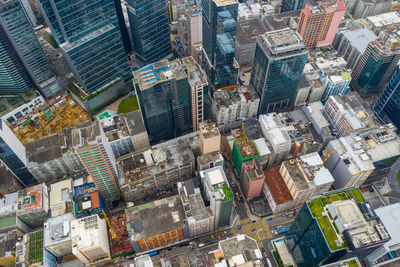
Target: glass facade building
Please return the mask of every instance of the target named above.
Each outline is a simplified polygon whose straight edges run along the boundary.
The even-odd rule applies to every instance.
[[[169,28],[168,12],[167,7],[166,0],[127,0],[128,5],[127,7],[133,46],[137,59],[143,63],[141,64],[149,64],[153,62],[159,61],[169,56],[172,52]]]
[[[181,67],[177,61],[168,62],[168,60],[164,60],[144,67],[134,73],[134,83],[140,106],[144,122],[150,137],[150,142],[153,144],[171,139],[186,133],[191,132],[193,128],[191,108],[191,92],[187,76],[185,72]]]
[[[391,122],[395,125],[397,129],[400,129],[400,69],[397,69],[387,87],[385,88],[376,104],[374,106],[374,112],[381,122],[386,124]]]
[[[287,109],[293,106],[296,96],[297,90],[307,58],[307,51],[303,43],[301,38],[297,32],[287,29],[272,31],[260,36],[257,40],[252,70],[251,74],[250,83],[256,90],[260,97],[260,101],[258,113],[263,114],[274,112],[279,112]]]
[[[128,54],[132,52],[132,47],[130,39],[127,28],[125,22],[123,11],[122,9],[121,0],[114,0],[114,2],[116,10],[118,22],[121,34],[123,44],[125,51],[126,54]]]
[[[27,168],[23,160],[26,160],[25,148],[15,136],[9,127],[0,119],[0,160],[11,170],[21,183],[28,187],[37,184],[37,180]]]
[[[21,77],[27,73],[37,88],[42,89],[50,82],[55,80],[55,74],[35,34],[30,21],[20,1],[16,0],[10,0],[0,3],[0,35],[1,49],[4,56],[0,59],[3,63],[1,80],[6,81],[11,85],[16,87],[15,90],[11,87],[12,92],[23,91],[32,86],[26,77]],[[15,60],[12,69],[8,69],[10,62]],[[26,69],[23,72],[21,65]],[[13,72],[16,76],[12,77]]]
[[[303,9],[305,6],[307,2],[307,0],[283,0],[282,2],[281,9],[281,13],[285,12],[289,12]]]
[[[363,97],[379,93],[384,89],[394,72],[400,58],[400,54],[396,51],[391,51],[385,44],[378,40],[376,40],[369,43],[364,53],[353,70],[352,75],[352,80],[350,84],[350,88],[359,93]]]
[[[39,6],[56,39],[60,44],[61,49],[75,77],[87,92],[93,92],[101,88],[120,77],[127,81],[131,80],[132,76],[123,45],[116,8],[114,1],[101,0],[89,1],[68,0],[66,1],[44,0],[39,0]]]
[[[202,67],[206,73],[209,83],[213,87],[214,91],[216,89],[232,86],[236,86],[238,77],[238,65],[235,59],[235,45],[236,29],[238,10],[238,2],[234,0],[223,1],[219,0],[205,0],[201,2],[203,11],[202,12],[203,51],[202,60]]]

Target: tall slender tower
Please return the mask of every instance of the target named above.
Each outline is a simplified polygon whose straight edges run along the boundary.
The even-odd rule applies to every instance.
[[[168,12],[166,0],[127,0],[128,17],[129,19],[131,35],[136,58],[143,64],[149,64],[153,62],[159,61],[169,56],[172,52],[169,28]]]
[[[75,149],[87,171],[93,179],[104,199],[109,200],[113,200],[118,199],[121,195],[119,187],[117,172],[116,161],[110,145],[98,120],[92,125],[74,129],[72,133],[72,142]]]
[[[64,1],[48,0],[38,0],[40,8],[57,41],[60,43],[60,47],[65,57],[68,64],[77,80],[88,93],[93,92],[122,77],[126,82],[132,79],[132,75],[124,49],[114,1],[106,0],[81,1],[69,0]]]
[[[398,48],[392,49],[378,39],[369,43],[366,49],[353,70],[352,75],[352,80],[350,84],[350,88],[359,93],[363,97],[380,93],[385,87],[393,74],[400,59],[400,54]]]
[[[384,123],[388,123],[392,122],[399,130],[400,128],[400,69],[397,69],[390,82],[386,88],[385,88],[376,104],[374,106],[374,111],[377,117]]]
[[[0,61],[2,71],[0,74],[0,80],[10,85],[10,89],[4,91],[19,92],[24,91],[30,87],[30,83],[26,77],[21,77],[27,72],[34,85],[47,97],[52,96],[52,90],[57,91],[61,89],[62,83],[58,84],[55,74],[35,34],[28,16],[24,8],[19,0],[0,1],[0,48],[3,52]],[[21,62],[24,67],[25,71],[21,69]]]
[[[313,48],[330,45],[332,44],[343,17],[345,13],[345,5],[341,0],[336,2],[321,3],[317,6],[306,6],[301,12],[297,28],[297,32],[302,36],[304,43],[308,48]]]
[[[202,14],[203,24],[202,28],[203,34],[203,43],[202,66],[206,73],[209,83],[214,90],[219,89],[229,89],[237,86],[238,72],[238,65],[235,59],[235,45],[236,29],[238,10],[238,0],[205,0],[201,1],[202,7]]]
[[[273,112],[279,112],[285,110],[293,105],[296,97],[297,90],[307,58],[307,50],[304,45],[301,36],[296,32],[287,28],[286,29],[268,32],[258,37],[256,44],[255,54],[253,64],[250,81],[260,97],[260,101],[258,113],[263,114]]]

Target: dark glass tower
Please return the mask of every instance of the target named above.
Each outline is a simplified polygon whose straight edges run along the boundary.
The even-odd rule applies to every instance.
[[[35,34],[30,21],[20,1],[16,0],[9,0],[4,2],[0,2],[0,35],[3,54],[0,60],[4,62],[1,80],[6,79],[11,86],[9,91],[25,91],[30,85],[27,77],[19,77],[27,72],[34,84],[38,89],[42,89],[42,93],[48,97],[45,88],[47,85],[56,80],[55,75],[45,54]],[[15,60],[11,69],[8,70],[9,62]],[[24,67],[25,71],[22,70],[20,62]],[[16,84],[19,88],[15,88]],[[13,72],[15,76],[11,75]]]
[[[303,72],[304,66],[307,60],[307,51],[299,34],[293,30],[287,29],[272,31],[260,36],[257,40],[250,82],[256,90],[260,97],[260,101],[258,113],[263,114],[273,112],[279,112],[292,107],[296,96],[297,88]]]
[[[152,144],[171,139],[193,130],[193,126],[191,112],[191,92],[190,87],[186,73],[177,61],[168,62],[168,60],[163,60],[144,67],[134,73],[134,83],[140,106],[144,122],[150,137]]]
[[[166,0],[128,0],[128,15],[133,45],[136,57],[143,64],[147,64],[158,61],[165,58],[171,54],[172,52],[169,28],[168,12],[167,7]]]
[[[352,75],[352,80],[350,84],[350,88],[359,93],[363,97],[379,93],[384,89],[394,72],[400,58],[399,52],[393,51],[382,42],[378,40],[376,40],[369,43],[365,51],[353,70]]]
[[[307,2],[307,0],[283,0],[282,2],[281,9],[281,13],[285,12],[289,12],[303,9],[305,6]]]
[[[128,54],[132,52],[132,47],[128,32],[125,22],[125,21],[121,4],[121,0],[114,0],[119,26],[121,33],[122,40],[123,44],[126,54]]]
[[[400,128],[400,69],[397,69],[387,87],[385,88],[376,104],[374,106],[374,111],[377,117],[384,123],[388,123],[392,122],[399,130]]]
[[[46,21],[50,26],[71,69],[79,83],[85,88],[87,92],[93,92],[103,87],[109,83],[121,77],[127,82],[132,78],[130,67],[124,49],[116,9],[114,1],[104,0],[85,1],[71,0],[64,1],[46,0],[39,0],[39,5],[45,17]]]
[[[238,77],[238,65],[235,59],[235,45],[236,29],[238,10],[238,0],[232,0],[225,1],[217,0],[205,0],[201,2],[203,11],[202,12],[203,51],[202,62],[202,66],[206,73],[210,84],[214,90],[225,87],[236,86]]]
[[[0,119],[0,159],[14,174],[19,180],[23,184],[28,187],[37,184],[37,181],[27,168],[23,161],[26,160],[25,148],[21,143],[15,136],[9,127]]]

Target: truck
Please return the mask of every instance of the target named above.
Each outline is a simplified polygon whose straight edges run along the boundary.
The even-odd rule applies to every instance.
[[[279,234],[282,234],[288,232],[290,229],[290,227],[288,227],[283,229],[277,230],[278,235]]]
[[[204,243],[200,243],[199,246],[199,248],[204,246],[205,244]]]

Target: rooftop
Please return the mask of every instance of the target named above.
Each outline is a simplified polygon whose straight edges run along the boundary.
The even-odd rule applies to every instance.
[[[258,18],[248,18],[250,19],[243,20],[239,20],[237,24],[236,37],[236,41],[238,42],[239,46],[251,45],[255,45],[257,37],[262,34],[264,34],[267,30],[266,28]]]
[[[278,205],[292,201],[293,201],[293,199],[280,173],[278,167],[270,167],[272,168],[263,170],[265,177],[265,181],[273,197],[276,204]]]
[[[398,247],[400,238],[400,203],[396,203],[391,205],[382,207],[377,209],[375,209],[376,214],[378,215],[386,229],[387,229],[390,236],[391,236],[391,240],[390,240],[386,243],[384,245],[387,251],[391,251],[394,247]]]
[[[60,130],[65,129],[73,128],[77,125],[88,121],[89,119],[87,113],[78,105],[75,102],[69,95],[63,95],[58,97],[49,104],[45,104],[37,107],[37,112],[33,111],[25,116],[20,117],[17,121],[12,122],[9,126],[20,141],[24,144],[31,142],[36,141],[45,137],[57,134]]]
[[[346,31],[342,32],[345,37],[350,41],[351,45],[357,49],[362,55],[370,42],[376,40],[378,37],[370,30],[366,28],[362,28],[352,31]]]
[[[343,190],[339,190],[332,192],[326,193],[320,196],[313,198],[306,202],[312,214],[316,219],[328,245],[332,251],[345,248],[358,248],[375,244],[383,241],[388,240],[389,236],[377,217],[369,203],[365,201],[359,189],[355,188],[351,188]]]
[[[70,178],[50,185],[50,191],[49,195],[50,203],[51,216],[54,217],[63,214],[67,212],[72,212],[73,208],[72,199],[73,190],[72,192],[72,179]]]
[[[329,129],[329,123],[326,119],[322,113],[323,108],[324,108],[323,104],[319,101],[311,103],[310,103],[303,108],[306,108],[319,128],[322,129],[326,128]]]
[[[397,13],[399,12],[386,12],[388,13],[381,14],[374,16],[370,16],[365,19],[368,21],[376,28],[384,27],[389,26],[395,24],[400,24],[400,15]]]
[[[248,262],[252,262],[261,261],[262,255],[257,243],[254,239],[242,234],[236,236],[219,242],[219,247],[223,254],[225,258],[229,263],[229,266],[242,266],[241,264]]]
[[[222,201],[222,202],[229,201],[233,199],[233,193],[229,186],[225,173],[223,170],[222,166],[216,166],[216,167],[205,170],[200,172],[200,175],[203,180],[204,178],[206,182],[208,187],[208,191],[212,194],[213,194],[216,199]]]
[[[213,0],[214,3],[218,6],[224,6],[229,5],[236,4],[240,3],[236,0]]]
[[[70,212],[65,214],[51,218],[45,221],[44,226],[44,242],[43,244],[45,247],[54,245],[65,242],[71,240],[71,222],[74,218]]]
[[[17,214],[20,215],[32,213],[36,211],[40,211],[44,209],[49,206],[44,201],[48,201],[47,188],[47,186],[43,183],[18,191],[18,209]]]
[[[138,89],[143,90],[150,88],[156,84],[164,81],[174,79],[174,78],[179,79],[186,77],[186,74],[180,65],[178,59],[170,62],[167,60],[163,60],[145,66],[138,70],[134,72],[134,83],[139,85]]]
[[[245,143],[242,138],[237,138],[235,141],[236,144],[239,150],[240,154],[243,159],[247,158],[251,158],[256,156],[259,155],[258,149],[254,142],[255,141],[246,141],[246,146]],[[246,149],[247,146],[247,151]]]
[[[170,197],[158,200],[135,207],[127,208],[125,211],[128,230],[132,235],[131,239],[136,241],[159,234],[183,227],[187,225],[185,214],[180,196],[176,195]]]
[[[244,166],[248,166],[250,168],[247,172],[246,170],[246,178],[251,181],[255,181],[257,180],[264,179],[264,176],[262,168],[259,160],[256,158],[252,159],[254,160],[243,162],[242,169],[244,164]]]
[[[282,56],[288,53],[307,53],[301,37],[297,32],[287,28],[281,30],[271,31],[264,34],[260,36],[260,40],[262,45],[266,48],[265,50],[270,54],[274,56]]]
[[[205,139],[210,138],[217,136],[221,136],[220,135],[219,129],[216,126],[214,122],[209,121],[205,121],[201,123],[200,127],[200,131],[202,135],[203,135]]]
[[[15,192],[13,193],[12,193],[4,195],[4,197],[0,198],[0,218],[3,217],[9,216],[15,214],[17,210],[17,202],[18,194],[19,193]]]
[[[322,267],[360,267],[362,266],[357,257],[353,257],[355,258],[351,258],[343,260],[329,264],[321,266]]]
[[[221,152],[217,151],[213,151],[215,152],[212,152],[201,155],[198,157],[197,158],[198,163],[203,166],[203,165],[207,165],[211,162],[221,161],[223,160],[223,156],[222,156]]]
[[[94,142],[97,142],[95,138],[101,135],[100,122],[96,119],[94,123],[88,123],[76,128],[72,130],[72,145],[75,147],[82,147],[90,145]]]
[[[0,258],[5,257],[12,255],[12,253],[14,253],[16,249],[17,235],[17,231],[15,230],[7,232],[3,233],[0,233]]]

